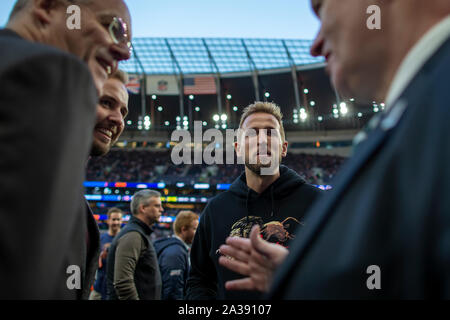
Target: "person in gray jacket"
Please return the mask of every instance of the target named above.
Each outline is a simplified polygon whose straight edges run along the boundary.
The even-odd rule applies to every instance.
[[[152,231],[151,226],[158,221],[163,211],[160,192],[152,190],[142,190],[134,194],[131,203],[131,209],[132,217],[128,223],[120,232],[113,241],[110,247],[107,260],[107,294],[108,300],[160,300],[162,284],[159,266],[156,252],[150,239]]]

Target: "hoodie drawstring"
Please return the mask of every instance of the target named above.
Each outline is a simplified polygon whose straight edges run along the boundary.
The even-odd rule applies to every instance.
[[[273,184],[270,189],[271,199],[271,217],[275,216],[274,215],[274,201],[273,188]]]
[[[249,218],[249,202],[250,192],[251,192],[250,188],[248,188],[246,200],[246,205],[247,221],[248,225],[250,223]]]

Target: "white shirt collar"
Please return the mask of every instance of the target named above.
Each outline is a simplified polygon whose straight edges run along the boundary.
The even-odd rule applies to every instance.
[[[400,96],[423,66],[440,47],[450,36],[450,15],[449,15],[433,27],[417,42],[404,59],[399,68],[391,84],[386,100],[386,107],[390,108]]]
[[[173,234],[173,237],[178,239],[183,243],[187,250],[188,248],[188,251],[190,247],[188,247],[190,246],[186,244],[183,239],[182,239],[178,236],[175,234]]]

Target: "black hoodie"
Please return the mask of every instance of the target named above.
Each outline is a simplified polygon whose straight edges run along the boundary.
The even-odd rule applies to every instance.
[[[245,172],[240,175],[233,183],[228,191],[222,193],[211,199],[201,215],[200,222],[193,243],[191,251],[191,270],[187,285],[186,299],[191,300],[226,299],[242,300],[247,299],[259,299],[263,296],[259,292],[237,291],[227,291],[224,286],[226,281],[242,278],[243,277],[219,265],[218,260],[221,254],[218,249],[230,235],[235,236],[248,237],[252,227],[256,224],[260,224],[262,237],[267,240],[288,247],[290,240],[294,238],[296,227],[302,225],[304,215],[316,197],[320,194],[321,190],[308,184],[294,171],[284,166],[280,166],[280,177],[275,181],[262,193],[258,194],[247,186]]]

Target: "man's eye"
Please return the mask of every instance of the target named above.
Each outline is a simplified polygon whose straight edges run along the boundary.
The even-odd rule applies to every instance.
[[[109,108],[112,107],[112,102],[110,100],[102,99],[100,102],[100,104],[104,106]]]

